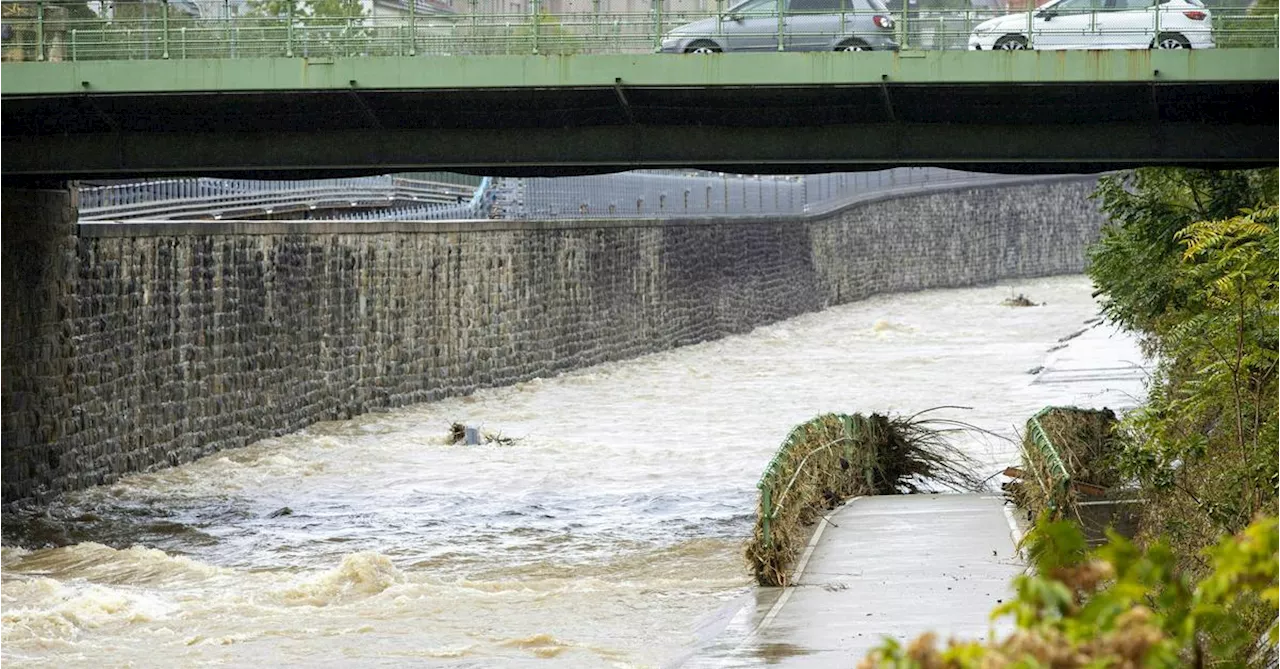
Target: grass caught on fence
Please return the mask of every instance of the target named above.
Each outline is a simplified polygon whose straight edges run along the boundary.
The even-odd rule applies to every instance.
[[[1029,420],[1022,444],[1023,460],[1030,479],[1010,488],[1016,503],[1031,512],[1033,517],[1046,510],[1056,517],[1060,517],[1074,506],[1080,486],[1096,489],[1110,489],[1122,484],[1116,461],[1119,445],[1112,435],[1117,418],[1111,410],[1094,410],[1071,407],[1047,407]]]
[[[821,514],[849,498],[860,495],[910,493],[938,487],[972,491],[981,487],[981,478],[975,473],[973,462],[946,442],[941,430],[932,428],[927,420],[892,418],[877,414],[864,415],[825,414],[795,428],[782,445],[759,482],[760,498],[755,529],[745,554],[759,585],[786,586],[793,561],[807,540],[811,527]]]

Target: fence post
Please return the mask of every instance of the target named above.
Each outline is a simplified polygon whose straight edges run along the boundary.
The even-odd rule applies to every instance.
[[[540,22],[540,11],[541,9],[539,0],[532,0],[532,4],[533,12],[532,16],[533,20],[532,32],[533,42],[533,48],[532,53],[536,56],[539,52]]]
[[[661,51],[662,31],[661,21],[662,5],[662,0],[653,0],[654,20],[654,35],[653,50],[656,54]]]
[[[770,487],[766,486],[761,489],[761,507],[762,529],[764,537],[764,544],[766,548],[771,547],[771,519],[772,513],[771,492]]]
[[[410,41],[409,56],[416,56],[416,6],[417,0],[408,0],[410,8],[409,24],[410,32]]]
[[[287,7],[286,45],[286,57],[293,57],[293,33],[294,11],[294,4],[292,0],[289,0]]]
[[[161,5],[162,11],[162,59],[169,59],[169,7],[168,0],[163,0]]]
[[[1154,7],[1154,30],[1153,41],[1156,47],[1159,48],[1160,32],[1160,23],[1161,25],[1160,16],[1161,11],[1160,3],[1156,3]]]
[[[44,2],[41,1],[37,3],[37,45],[37,61],[45,61],[44,36]]]
[[[1033,16],[1036,10],[1035,4],[1034,0],[1027,0],[1028,7],[1027,20],[1027,45],[1028,49],[1034,48],[1033,20]],[[1158,7],[1156,10],[1157,21],[1158,23]]]
[[[784,23],[783,0],[777,0],[776,4],[777,20],[777,51],[782,52],[784,49]]]

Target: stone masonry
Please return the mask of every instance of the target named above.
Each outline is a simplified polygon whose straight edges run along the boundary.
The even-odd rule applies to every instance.
[[[1036,183],[954,190],[862,202],[828,214],[793,220],[662,220],[537,222],[217,223],[82,225],[74,235],[74,196],[65,192],[4,190],[3,499],[5,506],[44,502],[60,492],[110,482],[125,474],[171,466],[325,420],[450,396],[748,331],[758,326],[877,293],[974,285],[1003,279],[1079,272],[1104,220],[1089,199],[1092,179],[1060,179]]]

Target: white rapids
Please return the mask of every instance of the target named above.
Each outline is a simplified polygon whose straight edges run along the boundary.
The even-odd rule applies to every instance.
[[[719,608],[751,587],[741,550],[755,511],[755,481],[790,428],[822,412],[888,412],[903,416],[946,404],[973,408],[935,411],[1011,438],[1028,416],[1049,403],[1128,408],[1141,400],[1143,362],[1133,340],[1091,323],[1098,313],[1088,280],[1079,276],[1029,280],[989,287],[881,296],[760,328],[751,333],[458,398],[328,423],[178,467],[67,496],[38,518],[6,518],[6,538],[62,546],[44,550],[4,547],[0,600],[5,667],[378,666],[660,666],[705,641],[700,630]],[[1015,445],[994,435],[971,434],[956,442],[993,473],[1017,458]],[[453,446],[445,436],[455,420],[518,439],[512,446]],[[1020,292],[1043,306],[1007,307],[1000,301]],[[1091,328],[1062,350],[1058,339]]]

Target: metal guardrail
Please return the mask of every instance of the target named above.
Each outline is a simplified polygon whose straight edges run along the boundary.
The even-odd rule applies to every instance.
[[[637,53],[693,49],[689,35],[715,43],[716,49],[770,51],[841,48],[863,41],[884,46],[889,39],[903,50],[969,49],[974,29],[985,20],[1007,14],[990,8],[972,8],[896,11],[871,7],[819,13],[786,11],[786,0],[757,14],[731,14],[723,1],[702,11],[671,11],[668,0],[651,0],[647,12],[601,12],[599,2],[555,13],[547,12],[539,0],[529,0],[527,12],[479,13],[473,0],[466,14],[418,14],[414,2],[407,3],[408,12],[398,16],[319,16],[291,13],[295,3],[284,3],[288,11],[278,16],[238,15],[228,2],[210,16],[195,16],[168,2],[106,2],[90,4],[57,0],[3,2],[3,61],[63,61],[210,58],[460,55]],[[1009,26],[1003,31],[1024,36],[1022,48],[1144,48],[1167,45],[1158,38],[1182,21],[1186,7],[1154,6],[1151,18],[1115,14],[1099,1],[1072,14],[1087,17],[1084,21],[1045,21],[1035,12],[1014,13],[1025,18],[1025,27]],[[1202,35],[1189,41],[1199,47],[1277,46],[1276,10],[1220,7],[1201,13],[1203,25],[1176,28]],[[1106,24],[1106,40],[1091,36]]]
[[[843,444],[845,462],[853,463],[852,449],[858,436],[857,417],[845,414],[828,414],[794,427],[765,468],[756,486],[760,493],[760,516],[764,547],[772,546],[772,524],[783,507],[786,497],[810,456],[839,444]],[[774,499],[774,489],[780,481],[784,461],[793,458],[792,451],[796,444],[805,440],[807,427],[812,423],[820,421],[826,418],[836,418],[842,426],[843,435],[809,451],[796,466],[794,474]],[[869,487],[871,473],[866,471]]]
[[[1043,416],[1060,407],[1045,407],[1032,416],[1027,423],[1030,440],[1040,452],[1048,466],[1045,475],[1051,480],[1042,481],[1038,465],[1030,467],[1037,478],[1037,482],[1048,496],[1048,507],[1051,512],[1057,511],[1067,499],[1072,477],[1065,465],[1057,448],[1049,437],[1040,421]]]
[[[286,211],[346,208],[421,208],[430,205],[457,205],[474,197],[478,187],[460,184],[388,176],[300,181],[266,181],[200,178],[156,180],[80,188],[80,220],[118,220],[162,217],[172,219],[230,218],[240,216],[282,213]]]
[[[329,217],[329,220],[371,221],[459,220],[490,219],[495,195],[492,187],[493,179],[485,177],[466,202],[455,204],[432,204],[394,208],[389,210],[351,212]]]

